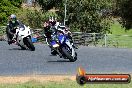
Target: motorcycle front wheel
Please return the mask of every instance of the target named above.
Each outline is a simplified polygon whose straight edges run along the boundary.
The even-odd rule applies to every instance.
[[[68,52],[66,48],[69,48],[67,47],[62,47],[62,50],[65,55],[69,60],[71,62],[75,62],[77,59],[77,53],[75,51],[75,57],[72,56],[70,52]]]

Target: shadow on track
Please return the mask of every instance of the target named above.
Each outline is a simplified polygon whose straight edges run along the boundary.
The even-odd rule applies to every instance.
[[[56,62],[54,63],[61,62],[71,62],[68,60],[58,60],[54,61],[46,61],[49,63]]]
[[[14,48],[10,49],[7,50],[23,50],[25,49],[17,48]]]

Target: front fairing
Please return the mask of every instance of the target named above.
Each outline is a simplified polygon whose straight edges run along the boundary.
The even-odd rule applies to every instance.
[[[66,36],[64,34],[60,34],[59,33],[58,38],[60,44],[64,44],[66,40]]]
[[[17,31],[19,31],[18,36],[22,38],[26,37],[30,35],[31,35],[31,29],[30,31],[29,27],[27,27],[24,25],[22,29],[22,27],[20,28],[19,26],[19,30]]]
[[[53,40],[49,43],[53,46],[51,47],[55,47],[63,46],[63,44],[64,44],[66,39],[65,35],[61,34],[57,34],[57,36],[54,36],[57,38],[52,38]],[[58,46],[58,45],[59,45],[60,46]]]
[[[53,48],[56,48],[60,46],[54,39],[52,42],[51,40],[51,44]]]

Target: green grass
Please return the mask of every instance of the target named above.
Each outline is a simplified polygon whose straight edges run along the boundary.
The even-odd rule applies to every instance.
[[[108,38],[107,44],[108,42],[111,46],[112,44],[118,46],[116,47],[127,48],[132,48],[132,36],[128,35],[129,36],[123,36],[113,35],[109,35]]]
[[[126,29],[121,27],[121,26],[122,25],[117,22],[115,22],[115,23],[111,25],[110,31],[112,32],[112,35],[108,35],[107,38],[107,45],[108,47],[112,47],[127,48],[132,48],[132,29],[128,30],[124,30]],[[103,41],[104,43],[104,40]]]
[[[111,25],[110,31],[111,31],[113,35],[131,35],[132,37],[132,29],[128,30],[125,31],[125,28],[124,28],[120,26],[122,25],[117,22],[115,22],[115,23]]]
[[[63,82],[48,82],[42,83],[34,81],[31,81],[26,83],[22,83],[21,85],[21,83],[13,84],[0,84],[0,88],[132,88],[132,83],[126,84],[88,84],[80,85],[75,82],[77,81],[66,80]]]
[[[4,33],[5,35],[5,30],[6,30],[4,26],[0,26],[0,35],[1,37]]]

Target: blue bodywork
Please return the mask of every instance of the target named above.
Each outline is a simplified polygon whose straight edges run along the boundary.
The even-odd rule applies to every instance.
[[[66,37],[64,34],[60,34],[62,35],[58,35],[57,38],[59,42],[60,45],[63,45],[65,42],[67,38]],[[54,41],[51,41],[51,44],[52,46],[56,44],[57,43],[56,40],[52,40]]]

